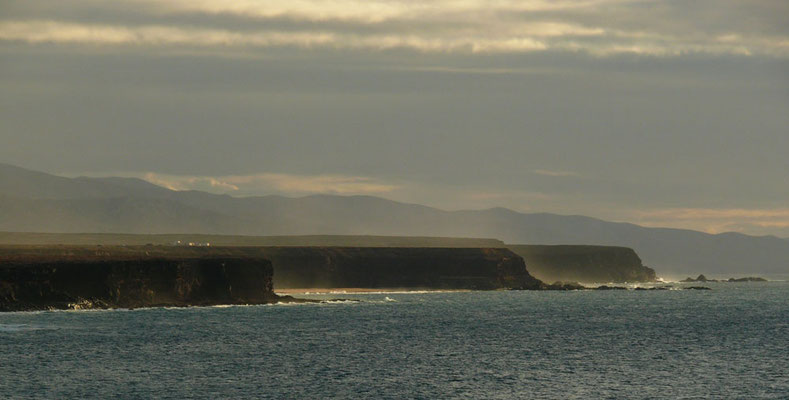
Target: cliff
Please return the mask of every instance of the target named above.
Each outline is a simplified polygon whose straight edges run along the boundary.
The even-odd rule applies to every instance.
[[[269,260],[258,257],[227,257],[217,256],[201,257],[173,254],[167,256],[146,254],[129,248],[116,252],[103,250],[91,252],[75,249],[47,250],[41,249],[41,253],[0,251],[0,311],[94,308],[123,308],[231,304],[262,304],[293,299],[275,295],[272,286],[273,269]]]
[[[274,268],[274,289],[295,288],[404,288],[483,290],[500,289],[540,289],[542,283],[527,272],[523,259],[507,249],[495,248],[395,248],[353,247],[260,247],[261,254],[272,261]]]
[[[561,281],[590,282],[651,282],[656,280],[656,275],[654,270],[643,265],[641,260],[633,249],[623,247],[603,246],[568,245],[508,245],[509,249],[524,258],[529,271],[537,278],[548,282]]]
[[[85,308],[124,308],[228,304],[258,304],[282,301],[299,301],[288,296],[279,296],[274,293],[274,288],[379,288],[492,290],[497,289],[551,289],[529,274],[522,258],[506,249],[498,248],[286,247],[191,247],[169,246],[0,246],[0,311]]]

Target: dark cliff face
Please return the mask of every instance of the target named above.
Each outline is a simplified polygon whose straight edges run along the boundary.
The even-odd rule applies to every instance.
[[[231,304],[258,304],[275,302],[279,299],[272,290],[272,266],[268,260],[260,258],[143,258],[139,259],[63,260],[31,260],[27,262],[19,260],[0,262],[0,311],[85,308],[134,308],[141,307]]]
[[[359,247],[261,247],[261,254],[272,261],[274,268],[274,288],[408,288],[485,290],[498,289],[538,289],[542,283],[527,272],[523,259],[507,249],[489,248],[381,248]]]
[[[296,299],[277,296],[273,291],[275,285],[279,288],[379,288],[488,290],[499,289],[546,289],[545,285],[527,272],[523,259],[505,248],[406,248],[338,247],[212,247],[208,248],[163,246],[0,246],[0,311],[83,308],[123,308],[228,304],[257,304]]]
[[[524,258],[529,270],[534,276],[547,282],[562,281],[591,282],[650,282],[656,280],[656,275],[654,270],[643,265],[641,260],[634,250],[629,248],[608,246],[544,245],[507,245],[511,250]]]

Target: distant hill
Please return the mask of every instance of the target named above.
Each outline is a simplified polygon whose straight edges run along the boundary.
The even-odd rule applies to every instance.
[[[173,191],[138,179],[116,178],[65,178],[0,164],[0,231],[51,232],[101,232],[149,234],[192,233],[238,235],[363,235],[497,238],[511,244],[578,244],[623,246],[635,249],[646,265],[654,268],[662,276],[758,274],[769,276],[789,276],[789,241],[771,236],[757,237],[734,233],[713,235],[690,230],[642,227],[634,224],[609,222],[584,216],[569,216],[541,213],[525,214],[502,208],[482,210],[447,211],[420,205],[402,203],[375,197],[318,195],[295,198],[272,196],[238,198],[195,191]]]
[[[49,199],[83,199],[120,197],[132,195],[136,197],[167,197],[169,190],[140,179],[132,178],[88,178],[84,177],[74,178],[61,177],[41,172],[33,171],[10,165],[0,163],[0,194],[13,197],[24,198]]]

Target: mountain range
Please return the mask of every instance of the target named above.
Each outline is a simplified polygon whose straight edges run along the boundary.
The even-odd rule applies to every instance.
[[[753,236],[737,233],[710,234],[691,230],[645,227],[627,223],[610,222],[584,216],[571,216],[542,213],[521,213],[503,208],[477,210],[447,211],[422,205],[402,203],[372,196],[316,195],[294,198],[280,196],[238,197],[195,191],[175,191],[135,178],[66,178],[0,163],[0,231],[18,232],[97,233],[194,233],[240,235],[366,235],[466,237],[495,238],[511,244],[589,244],[624,246],[634,248],[646,264],[656,269],[659,275],[675,277],[700,273],[709,275],[754,274],[777,277],[789,276],[789,240],[771,236]]]

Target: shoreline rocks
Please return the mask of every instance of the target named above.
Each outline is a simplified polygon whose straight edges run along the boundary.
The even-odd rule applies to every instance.
[[[701,282],[767,282],[768,280],[764,278],[760,277],[753,277],[733,278],[719,280],[715,279],[708,279],[705,275],[701,274],[696,278],[688,277],[680,281],[684,283]]]

